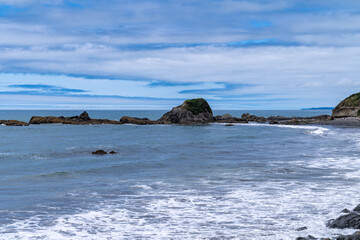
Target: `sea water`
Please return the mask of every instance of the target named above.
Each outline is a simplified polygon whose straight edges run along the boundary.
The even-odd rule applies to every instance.
[[[352,230],[326,229],[326,221],[337,217],[344,208],[353,209],[360,201],[360,129],[328,126],[288,126],[251,123],[228,126],[221,124],[212,124],[197,126],[151,125],[142,126],[130,125],[33,125],[26,127],[14,127],[0,126],[0,239],[195,239],[243,239],[286,240],[310,234],[317,237],[327,237],[355,232]],[[0,111],[0,119],[14,119],[28,121],[32,115],[78,116],[82,111]],[[126,115],[157,119],[166,111],[89,111],[90,117],[119,120],[121,116]],[[251,111],[250,113],[260,115],[308,116],[331,113],[328,111]],[[119,154],[99,156],[90,153],[98,149],[113,150]],[[215,114],[229,113],[239,117],[244,111],[215,111]],[[305,225],[307,230],[301,231],[295,230]]]

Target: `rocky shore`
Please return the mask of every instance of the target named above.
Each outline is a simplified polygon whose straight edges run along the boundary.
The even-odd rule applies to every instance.
[[[342,215],[335,219],[328,220],[327,227],[331,228],[340,229],[360,229],[360,204],[351,211],[347,209],[345,209],[341,211]],[[309,235],[305,237],[299,237],[295,239],[298,240],[360,240],[360,231],[357,231],[350,235],[340,235],[334,238],[319,238]],[[307,229],[308,228],[304,227],[300,229],[299,230],[299,231]]]
[[[123,116],[119,121],[104,119],[91,119],[86,111],[81,114],[82,115],[69,117],[59,116],[61,117],[49,116],[45,117],[41,116],[33,116],[28,123],[12,120],[0,120],[0,125],[3,124],[9,126],[27,126],[30,124],[64,124],[83,125],[106,124],[113,124],[117,125],[126,124],[144,125],[165,124],[176,124],[189,125],[215,123],[224,123],[230,126],[229,124],[245,124],[250,122],[287,125],[332,125],[337,126],[360,127],[360,93],[353,95],[339,103],[333,111],[332,116],[328,115],[324,115],[309,117],[295,117],[273,116],[266,118],[261,116],[257,116],[245,113],[240,117],[235,117],[228,114],[214,116],[211,108],[205,99],[200,98],[196,99],[187,100],[182,104],[174,108],[170,111],[166,113],[158,120],[151,120],[147,118],[140,118],[128,116]]]

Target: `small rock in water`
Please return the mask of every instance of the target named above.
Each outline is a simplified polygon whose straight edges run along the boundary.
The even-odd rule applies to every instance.
[[[118,153],[114,151],[110,151],[109,154],[116,154]]]
[[[233,124],[225,124],[225,126],[236,126]]]
[[[304,227],[297,228],[296,231],[302,231],[307,229],[308,228],[304,226]]]
[[[103,150],[97,150],[93,152],[92,153],[92,154],[97,155],[103,155],[107,154],[107,152]]]
[[[295,239],[297,240],[316,240],[318,239],[310,235],[306,236],[308,237],[299,237]]]

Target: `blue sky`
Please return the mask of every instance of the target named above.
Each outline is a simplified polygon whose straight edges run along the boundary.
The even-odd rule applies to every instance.
[[[205,97],[215,109],[293,109],[334,106],[339,101],[352,93],[360,91],[360,1],[346,0],[341,1],[321,0],[312,1],[294,0],[283,1],[203,0],[120,0],[0,0],[0,109],[168,109],[189,98]]]

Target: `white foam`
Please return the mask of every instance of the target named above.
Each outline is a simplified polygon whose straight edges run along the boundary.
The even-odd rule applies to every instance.
[[[152,189],[152,187],[147,185],[136,185],[132,188],[137,189],[141,189],[148,190]]]
[[[128,200],[124,205],[113,201],[103,202],[98,209],[77,214],[63,216],[56,219],[51,226],[43,226],[38,224],[40,219],[35,217],[0,228],[2,239],[104,239],[204,239],[215,238],[219,239],[272,240],[292,240],[299,236],[305,236],[309,234],[318,237],[330,237],[336,234],[352,234],[354,230],[339,230],[326,228],[325,224],[326,220],[339,216],[339,211],[346,207],[350,209],[354,207],[359,196],[354,195],[359,189],[345,187],[327,188],[314,183],[303,183],[289,182],[285,183],[269,182],[254,186],[241,185],[237,186],[224,186],[234,188],[228,192],[220,192],[214,195],[190,190],[178,192],[159,191],[155,193],[151,191],[143,196],[141,200],[137,197]],[[295,229],[305,226],[309,229],[300,232]],[[12,229],[17,232],[8,231]]]
[[[308,130],[305,132],[314,135],[323,135],[328,132],[330,131],[330,129],[323,127],[318,126],[314,126],[292,125],[287,125],[275,124],[257,123],[247,123],[249,124],[234,123],[234,125],[242,126],[246,126],[265,127],[271,127],[284,128],[297,129],[301,129]],[[225,125],[225,123],[214,123],[217,124]]]
[[[350,179],[360,179],[360,170],[358,171],[354,171],[346,173],[344,177],[349,180]]]

